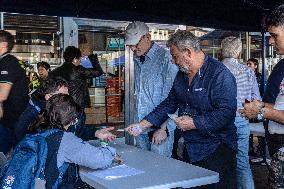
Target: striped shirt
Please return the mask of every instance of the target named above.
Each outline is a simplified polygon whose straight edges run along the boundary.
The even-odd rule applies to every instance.
[[[145,56],[145,61],[141,62],[139,57],[134,57],[134,62],[135,66],[134,70],[135,78],[135,87],[136,103],[136,107],[137,113],[135,121],[140,121],[147,115],[156,107],[167,97],[170,90],[174,81],[176,75],[178,71],[178,67],[171,63],[171,57],[170,52],[153,42],[153,45]],[[167,128],[171,131],[175,129],[175,125],[172,120],[168,122]]]
[[[223,62],[225,66],[229,69],[234,76],[236,80],[237,86],[237,109],[239,109],[243,108],[243,104],[245,101],[245,99],[251,100],[255,99],[256,100],[261,100],[258,85],[255,74],[252,70],[245,65],[239,62],[237,59],[233,58],[226,58],[221,62]]]

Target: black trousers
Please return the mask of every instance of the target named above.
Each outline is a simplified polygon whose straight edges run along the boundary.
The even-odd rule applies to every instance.
[[[210,155],[206,158],[200,161],[192,163],[194,165],[208,169],[219,173],[219,177],[220,181],[216,184],[206,185],[207,186],[194,187],[197,189],[235,189],[237,188],[236,177],[236,151],[235,151],[224,144],[221,144],[215,151],[215,152]]]
[[[268,145],[269,153],[271,157],[276,153],[277,153],[280,148],[283,147],[284,143],[284,135],[282,134],[269,134],[268,137]]]

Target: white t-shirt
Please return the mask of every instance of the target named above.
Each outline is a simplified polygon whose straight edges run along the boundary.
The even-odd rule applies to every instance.
[[[284,110],[284,77],[279,87],[280,87],[280,91],[277,97],[275,102],[274,109],[279,110]],[[284,134],[284,125],[273,121],[269,121],[269,125],[268,129],[270,134]]]

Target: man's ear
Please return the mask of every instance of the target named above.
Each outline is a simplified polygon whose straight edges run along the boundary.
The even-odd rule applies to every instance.
[[[184,50],[188,57],[191,58],[192,58],[192,55],[193,49],[189,48],[187,48]]]
[[[3,48],[7,48],[8,46],[8,42],[0,42],[0,47]]]
[[[53,95],[49,94],[46,94],[45,97],[46,102],[48,99],[49,101],[49,98]]]
[[[151,41],[151,37],[150,33],[147,33],[145,36],[147,37],[148,41]]]

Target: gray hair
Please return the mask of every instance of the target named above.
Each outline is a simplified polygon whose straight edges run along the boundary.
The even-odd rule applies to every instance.
[[[241,38],[231,36],[223,39],[221,43],[222,55],[225,58],[238,58],[238,57],[242,50],[242,43],[240,39]]]
[[[178,30],[173,34],[171,35],[167,43],[168,48],[169,47],[173,45],[177,47],[179,50],[183,51],[183,50],[191,48],[192,49],[195,51],[199,51],[201,50],[200,46],[200,42],[198,38],[191,33],[190,31]]]

